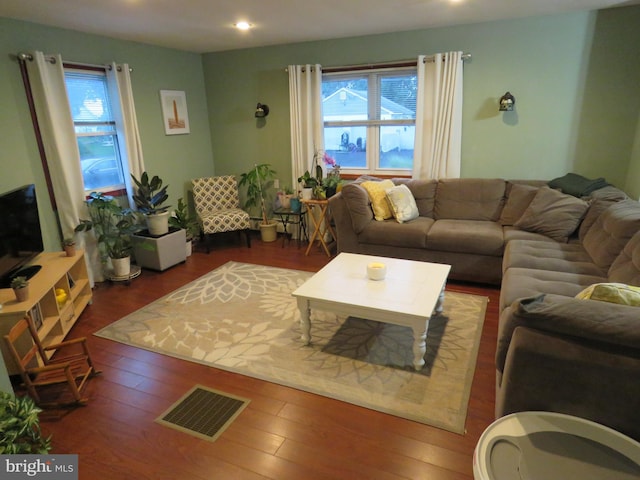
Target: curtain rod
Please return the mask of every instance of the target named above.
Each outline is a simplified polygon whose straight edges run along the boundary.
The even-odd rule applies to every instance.
[[[76,67],[85,67],[94,69],[105,70],[112,70],[112,65],[91,64],[78,62],[69,61],[71,62],[64,61],[63,65],[71,68]],[[33,55],[26,53],[18,53],[17,56],[18,60],[24,62],[29,61],[33,61]],[[45,56],[45,58],[49,63],[56,64],[56,58],[52,56]],[[121,71],[122,66],[117,66],[118,71]],[[130,67],[129,70],[131,72],[134,70]]]
[[[342,66],[326,67],[322,67],[322,71],[325,73],[339,72],[352,70],[370,70],[382,68],[395,68],[415,66],[418,60],[402,60],[400,61],[369,64],[361,64]],[[472,56],[471,53],[462,53],[462,61],[471,60]],[[425,62],[433,60],[433,56],[429,56],[425,58]],[[284,71],[288,71],[287,67]]]

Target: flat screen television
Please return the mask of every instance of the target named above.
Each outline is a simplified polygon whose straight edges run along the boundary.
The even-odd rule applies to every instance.
[[[21,275],[31,278],[41,268],[37,265],[28,265],[39,253],[44,251],[43,241],[36,197],[35,185],[30,184],[0,195],[0,288],[8,288],[13,277]]]

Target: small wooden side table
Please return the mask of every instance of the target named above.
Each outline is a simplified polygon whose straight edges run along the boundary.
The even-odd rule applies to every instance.
[[[313,232],[309,239],[309,244],[304,255],[308,255],[312,246],[316,240],[318,240],[329,258],[331,255],[325,237],[326,233],[329,232],[334,240],[337,240],[336,235],[330,223],[329,203],[327,199],[321,200],[314,199],[306,200],[304,199],[300,201],[307,207],[309,212],[313,229]]]

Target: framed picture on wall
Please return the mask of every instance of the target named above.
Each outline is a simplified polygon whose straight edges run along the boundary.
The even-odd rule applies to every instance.
[[[185,134],[189,134],[190,132],[188,115],[186,99],[186,95],[184,91],[169,90],[160,90],[160,94],[165,132],[166,135]]]

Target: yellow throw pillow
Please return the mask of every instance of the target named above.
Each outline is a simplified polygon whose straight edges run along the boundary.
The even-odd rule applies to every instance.
[[[633,306],[640,306],[640,287],[627,285],[620,283],[600,283],[591,285],[576,295],[577,299],[588,299],[626,305]]]
[[[394,217],[393,216],[386,197],[386,191],[394,187],[392,180],[383,180],[381,181],[364,181],[361,185],[368,193],[372,206],[375,219],[381,221]]]

